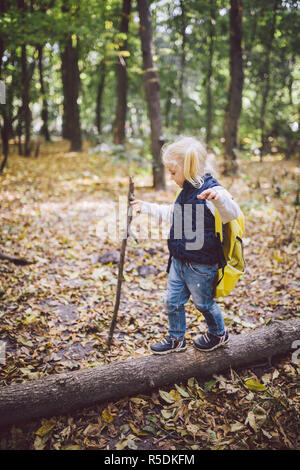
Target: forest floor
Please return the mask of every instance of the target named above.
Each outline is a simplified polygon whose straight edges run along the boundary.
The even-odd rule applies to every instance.
[[[113,261],[105,265],[99,261],[99,256],[119,249],[121,244],[115,233],[116,218],[115,210],[118,200],[126,201],[129,173],[134,177],[136,198],[158,203],[171,203],[178,189],[169,182],[167,192],[151,190],[152,176],[132,163],[85,151],[78,154],[69,153],[66,141],[42,146],[38,159],[9,155],[8,165],[0,177],[0,239],[2,252],[30,260],[34,263],[22,267],[4,260],[0,266],[0,339],[5,346],[5,356],[0,365],[0,381],[3,386],[62,372],[84,368],[149,354],[148,346],[162,337],[167,331],[166,315],[163,308],[167,279],[166,268],[168,257],[167,244],[156,226],[152,227],[152,239],[142,233],[148,223],[145,215],[135,216],[132,230],[140,235],[138,243],[129,237],[127,248],[122,298],[112,348],[108,352],[106,346],[115,297],[118,267]],[[186,383],[179,383],[151,394],[127,398],[102,406],[93,407],[65,416],[58,416],[12,427],[0,434],[0,449],[192,449],[296,449],[299,445],[299,367],[289,357],[275,358],[267,365],[259,365],[214,376],[202,382],[192,378]],[[275,320],[290,319],[300,315],[299,278],[299,206],[295,205],[297,186],[300,176],[299,162],[281,160],[279,155],[262,162],[241,158],[239,175],[234,178],[224,176],[217,178],[233,195],[245,213],[246,225],[244,240],[247,271],[230,296],[219,301],[228,328],[233,335],[248,331]],[[205,331],[205,320],[190,301],[187,305],[187,339],[189,343],[201,332]],[[107,225],[111,233],[105,235]]]

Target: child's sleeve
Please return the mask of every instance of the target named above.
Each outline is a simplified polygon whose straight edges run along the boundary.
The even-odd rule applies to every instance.
[[[148,214],[161,220],[166,221],[170,223],[172,222],[172,217],[174,208],[174,204],[169,205],[165,204],[150,203],[143,201],[141,204],[141,213]]]
[[[208,200],[207,203],[209,208],[214,216],[215,210],[215,206],[218,210],[221,218],[224,224],[228,222],[237,218],[240,213],[240,209],[238,204],[234,200],[232,196],[224,187],[220,186],[213,187],[219,194],[219,199],[215,200]]]

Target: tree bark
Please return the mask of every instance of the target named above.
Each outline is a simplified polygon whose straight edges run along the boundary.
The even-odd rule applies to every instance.
[[[242,105],[242,95],[244,75],[243,72],[242,47],[242,0],[231,0],[230,17],[230,75],[231,79],[229,92],[228,103],[226,110],[224,127],[225,149],[225,160],[224,173],[236,173],[237,169],[237,161],[234,149],[237,145],[238,123]]]
[[[206,377],[231,368],[238,368],[248,366],[276,355],[286,354],[295,347],[294,342],[299,339],[300,331],[300,318],[284,321],[276,321],[266,326],[260,327],[251,332],[233,336],[227,345],[208,353],[201,352],[193,348],[179,354],[173,354],[165,356],[149,355],[136,359],[132,359],[93,368],[89,368],[78,371],[49,376],[42,379],[33,380],[20,384],[5,386],[0,388],[0,426],[4,427],[37,418],[67,413],[77,409],[142,393],[149,393],[157,388],[184,381],[191,377]]]
[[[209,146],[211,140],[212,118],[212,88],[213,66],[214,45],[215,37],[215,31],[216,15],[215,17],[216,7],[215,0],[210,0],[210,9],[209,32],[209,51],[208,64],[207,81],[206,94],[207,98],[206,115],[206,142]]]
[[[0,79],[4,78],[9,66],[13,67],[14,71],[11,75],[11,82],[6,87],[5,105],[1,105],[0,108],[2,114],[3,122],[1,129],[2,145],[2,149],[4,156],[0,166],[0,172],[2,172],[7,162],[9,151],[9,140],[14,134],[13,125],[14,121],[21,121],[21,105],[19,108],[18,112],[14,117],[14,108],[13,104],[15,93],[18,94],[19,86],[19,69],[18,71],[19,62],[16,56],[16,51],[9,54],[6,61],[2,64],[0,51],[0,65],[1,69],[0,74]],[[4,8],[3,4],[0,0],[0,7]],[[4,42],[2,42],[3,52],[4,54]],[[0,9],[0,13],[5,11]]]
[[[260,151],[260,160],[261,162],[264,154],[265,154],[267,145],[267,136],[265,130],[265,118],[268,98],[270,90],[270,72],[271,56],[276,26],[277,12],[278,4],[278,0],[274,0],[273,12],[272,17],[270,33],[267,44],[266,51],[266,57],[262,72],[262,77],[263,81],[262,88],[262,101],[260,113],[261,144]]]
[[[48,125],[48,104],[46,94],[46,90],[44,81],[43,64],[43,47],[44,46],[40,45],[37,47],[38,51],[38,63],[40,82],[40,86],[42,98],[42,107],[41,116],[43,123],[40,133],[45,139],[48,143],[50,140],[50,135]]]
[[[100,66],[100,79],[98,85],[97,95],[96,110],[96,118],[95,122],[99,135],[101,134],[102,126],[102,99],[104,87],[105,79],[106,67],[105,62],[105,58],[101,61]]]
[[[3,120],[3,124],[1,128],[2,148],[3,158],[0,164],[0,173],[2,172],[7,162],[8,154],[8,144],[9,130],[8,121],[5,104],[0,104],[0,109],[2,116]],[[3,39],[0,34],[0,79],[2,79],[2,63],[4,52],[4,43]],[[0,1],[0,13],[4,15],[6,8],[5,1]]]
[[[18,149],[18,155],[21,156],[23,155],[22,138],[22,106],[21,106],[18,111],[17,117],[18,123],[17,121],[16,132],[17,136],[18,140],[17,139]]]
[[[21,69],[23,89],[22,90],[22,120],[24,127],[24,156],[26,157],[30,156],[31,150],[30,146],[31,128],[31,121],[30,98],[30,90],[29,92],[30,85],[30,81],[29,72],[27,64],[27,56],[26,45],[22,43],[21,50]]]
[[[173,90],[170,88],[168,88],[166,92],[166,97],[164,110],[165,120],[165,127],[168,128],[170,123],[170,116],[171,104],[171,100],[173,96]]]
[[[62,132],[62,137],[71,141],[70,151],[82,151],[82,144],[80,122],[80,113],[78,104],[78,100],[80,84],[80,75],[78,63],[79,57],[79,41],[77,36],[76,39],[76,44],[73,44],[73,35],[69,34],[61,45],[62,79],[64,102]],[[76,15],[80,6],[80,2],[77,2],[76,8],[71,10],[71,6],[69,0],[63,0],[61,8],[63,13],[74,16]]]
[[[116,92],[117,98],[116,113],[114,125],[114,144],[123,144],[125,139],[125,129],[127,109],[127,70],[126,66],[127,58],[121,54],[121,50],[126,51],[127,49],[127,38],[120,47],[117,66],[117,88]],[[131,0],[123,0],[122,12],[122,16],[120,28],[120,33],[128,35],[129,22],[131,6]]]
[[[0,79],[2,76],[2,61],[4,53],[4,41],[2,36],[0,34]],[[6,10],[6,3],[4,0],[0,0],[0,14],[3,16]]]
[[[182,40],[181,47],[180,67],[179,72],[179,101],[178,116],[178,120],[177,133],[180,134],[183,130],[183,114],[184,92],[184,75],[185,71],[186,53],[186,34],[185,32],[186,26],[185,9],[183,0],[180,0],[180,7],[181,11],[180,20],[180,27]]]
[[[3,158],[0,164],[0,173],[2,173],[4,168],[5,168],[7,162],[9,149],[9,124],[5,108],[2,113],[3,117],[3,127],[2,125],[1,130],[2,146]]]
[[[62,77],[64,100],[63,125],[63,138],[70,140],[71,146],[70,151],[82,151],[82,144],[80,122],[80,115],[78,101],[80,82],[80,74],[78,64],[78,60],[79,56],[78,51],[78,37],[77,40],[76,46],[73,46],[73,41],[71,35],[67,40],[63,47],[63,50],[61,54],[62,66]]]
[[[30,67],[27,63],[27,50],[26,43],[22,43],[21,48],[21,70],[22,92],[22,102],[20,120],[19,124],[20,126],[19,132],[20,140],[20,147],[21,145],[21,138],[23,128],[24,130],[24,147],[19,154],[29,158],[31,151],[30,145],[31,129],[31,119],[32,117],[30,107],[30,83],[32,76],[34,68],[34,59]],[[27,9],[27,5],[25,0],[18,0],[18,8],[20,9],[22,17],[24,17]]]
[[[140,33],[142,49],[143,61],[144,83],[151,129],[151,148],[153,160],[153,185],[156,190],[165,189],[165,175],[164,168],[161,157],[162,135],[162,121],[160,101],[160,89],[158,73],[153,60],[153,45],[151,23],[151,19],[148,0],[138,0],[137,4],[140,21]]]

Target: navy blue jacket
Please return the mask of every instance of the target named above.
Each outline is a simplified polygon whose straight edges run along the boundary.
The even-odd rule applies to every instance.
[[[207,206],[206,200],[197,199],[197,195],[207,189],[217,186],[221,186],[219,182],[208,172],[203,176],[204,184],[199,188],[195,188],[189,181],[185,180],[182,189],[175,202],[172,225],[169,233],[168,246],[171,256],[185,262],[191,262],[203,264],[216,264],[219,260],[219,256],[220,244],[215,234],[215,218]],[[223,228],[223,240],[224,238],[224,226]],[[182,228],[180,233],[180,225]]]

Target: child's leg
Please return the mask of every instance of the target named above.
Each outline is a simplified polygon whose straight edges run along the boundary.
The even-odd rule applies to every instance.
[[[167,311],[169,322],[169,334],[176,338],[180,338],[184,337],[186,328],[185,305],[191,295],[185,281],[183,270],[185,265],[178,260],[173,258],[172,261],[168,279],[166,299],[165,304]]]
[[[208,332],[214,335],[223,335],[225,331],[225,326],[221,310],[218,305],[214,300],[214,284],[217,274],[217,265],[212,266],[210,265],[198,264],[190,263],[190,266],[185,266],[184,277],[189,290],[190,290],[195,307],[202,313],[206,321],[208,328]]]

